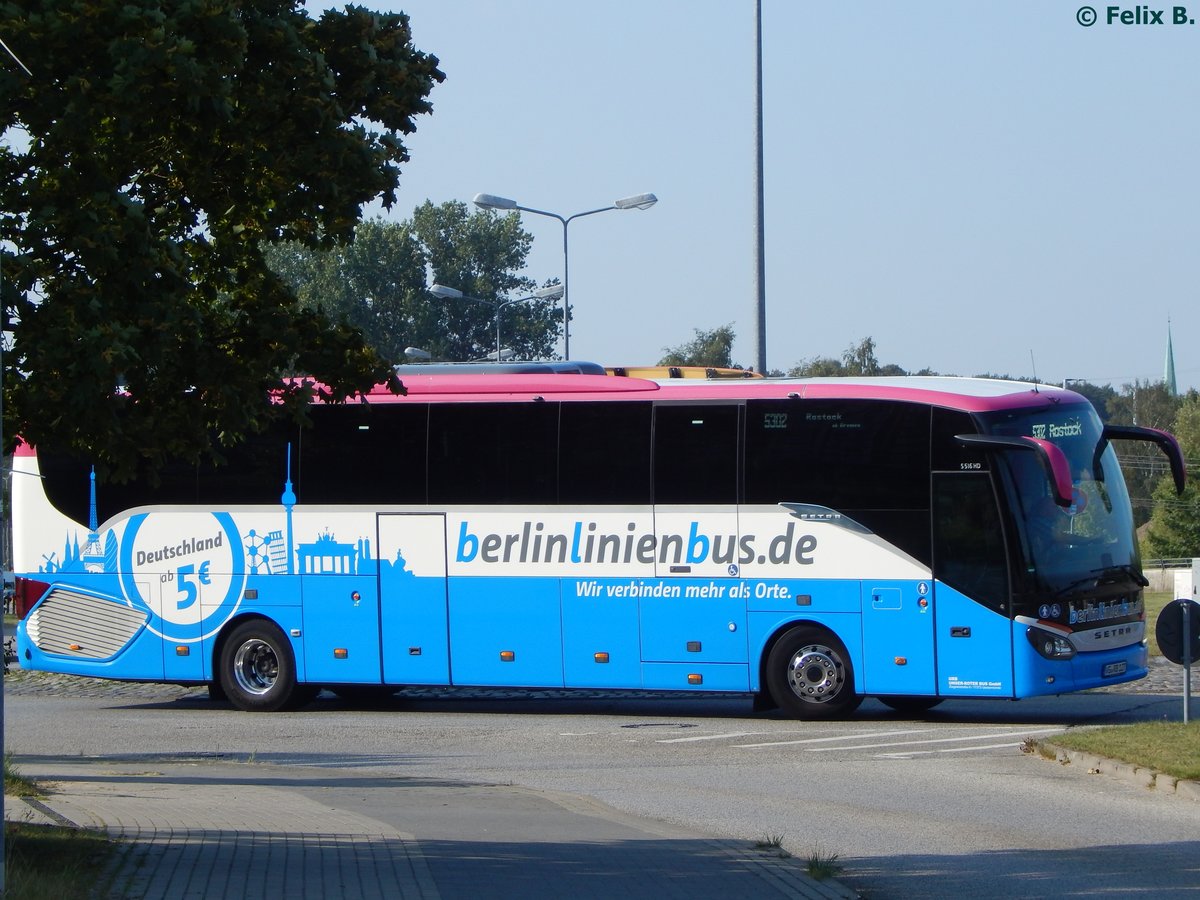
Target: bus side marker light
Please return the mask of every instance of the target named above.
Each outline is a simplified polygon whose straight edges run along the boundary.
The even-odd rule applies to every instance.
[[[246,589],[244,592],[244,600],[258,600],[258,589]]]
[[[895,665],[899,666],[903,666],[907,665],[907,657],[898,656],[894,658]]]
[[[177,645],[175,648],[176,655],[182,657],[186,657],[190,655],[190,648],[185,645]]]
[[[701,652],[702,646],[701,641],[688,641],[686,645],[687,652],[696,653]]]
[[[687,681],[689,685],[699,685],[703,683],[703,676],[700,674],[689,674],[687,677]]]
[[[337,659],[348,659],[348,649],[344,648],[335,648],[333,656]]]
[[[598,652],[594,654],[595,663],[609,664],[610,656],[608,652]]]
[[[510,650],[500,651],[500,660],[503,662],[511,662],[515,661],[515,652]]]
[[[796,605],[801,606],[810,606],[812,602],[811,594],[802,594],[796,596]]]
[[[422,647],[408,647],[408,654],[411,656],[422,656]]]
[[[68,649],[72,651],[79,651],[82,649],[80,645],[76,643],[72,643],[68,645]]]

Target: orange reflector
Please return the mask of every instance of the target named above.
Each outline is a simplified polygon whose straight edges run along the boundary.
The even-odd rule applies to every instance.
[[[335,648],[333,656],[337,659],[348,659],[348,650],[345,648]]]
[[[68,649],[72,651],[79,651],[82,649],[80,645],[76,643],[72,643],[68,645]]]
[[[688,684],[693,685],[698,685],[703,683],[703,676],[700,674],[689,674],[687,677]]]
[[[511,662],[515,660],[515,652],[510,650],[500,651],[500,660],[504,662]]]
[[[178,645],[175,649],[176,654],[181,657],[185,657],[190,655],[190,648],[185,645]]]
[[[598,652],[594,654],[594,659],[596,663],[609,663],[610,659],[609,653],[605,652]]]
[[[895,664],[899,666],[907,665],[907,657],[898,656],[894,658]]]

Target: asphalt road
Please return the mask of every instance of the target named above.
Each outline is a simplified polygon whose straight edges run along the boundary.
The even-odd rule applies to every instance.
[[[1028,897],[1109,894],[1200,895],[1200,804],[1020,752],[1023,742],[1075,726],[1180,718],[1182,707],[1178,696],[1113,692],[1013,702],[953,701],[920,718],[902,717],[869,700],[848,723],[803,723],[752,711],[746,700],[566,696],[560,693],[402,694],[380,709],[353,708],[326,694],[303,712],[249,715],[207,700],[203,692],[164,686],[133,686],[19,675],[5,683],[5,744],[13,754],[255,762],[411,780],[416,784],[513,784],[594,798],[624,813],[732,837],[775,839],[795,855],[837,854],[847,868],[842,880],[872,897]],[[384,822],[397,814],[365,792],[350,789],[340,801]],[[313,790],[298,780],[295,791]]]

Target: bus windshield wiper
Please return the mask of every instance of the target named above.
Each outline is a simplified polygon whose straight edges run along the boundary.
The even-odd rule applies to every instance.
[[[1092,571],[1100,573],[1101,577],[1115,573],[1121,573],[1129,576],[1142,587],[1147,587],[1151,583],[1145,577],[1137,568],[1130,564],[1120,564],[1105,567]]]

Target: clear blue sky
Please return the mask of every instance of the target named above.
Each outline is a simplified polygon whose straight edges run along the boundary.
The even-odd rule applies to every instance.
[[[1179,388],[1200,387],[1200,307],[1195,286],[1199,272],[1200,26],[1107,26],[1103,5],[1092,28],[1077,23],[1078,2],[814,2],[763,0],[768,366],[783,369],[812,356],[834,356],[870,334],[881,361],[957,374],[1032,374],[1051,382],[1073,377],[1111,383],[1161,379],[1170,316]],[[481,191],[568,216],[628,195],[653,191],[660,203],[649,211],[606,212],[570,225],[571,356],[612,365],[647,364],[701,330],[732,323],[738,335],[734,360],[754,363],[754,5],[752,0],[508,0],[364,0],[366,6],[409,13],[416,47],[437,55],[448,78],[432,92],[433,115],[419,120],[393,215],[404,219],[423,201],[469,200]],[[561,226],[551,218],[524,215],[524,226],[536,239],[527,274],[539,282],[562,275]]]

